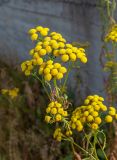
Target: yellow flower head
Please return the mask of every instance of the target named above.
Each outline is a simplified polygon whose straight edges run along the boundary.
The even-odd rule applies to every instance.
[[[51,60],[49,60],[45,62],[45,65],[42,64],[40,67],[39,72],[39,74],[43,74],[46,81],[49,81],[53,78],[58,79],[58,80],[63,78],[64,75],[67,71],[68,70],[64,67],[60,65],[62,64],[56,63],[55,63]]]
[[[105,41],[108,42],[115,42],[116,44],[117,40],[117,24],[114,24],[110,29],[105,38]]]
[[[65,111],[61,103],[60,103],[56,101],[52,101],[52,103],[51,101],[46,109],[46,111],[47,115],[45,115],[51,117],[51,121],[50,121],[47,123],[52,122],[58,122],[63,121],[61,120],[65,117],[67,117],[68,113],[67,115],[67,111]]]
[[[17,97],[19,92],[19,89],[18,88],[15,88],[11,89],[2,89],[1,92],[3,95],[7,95],[13,99]]]

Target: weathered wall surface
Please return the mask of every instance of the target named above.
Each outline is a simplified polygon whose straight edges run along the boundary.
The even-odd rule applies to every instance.
[[[28,50],[30,49],[32,44],[28,38],[27,34],[27,30],[31,27],[37,25],[41,25],[49,27],[53,30],[63,33],[61,34],[70,41],[77,41],[79,38],[83,41],[89,41],[91,44],[90,48],[87,50],[89,59],[89,61],[83,69],[84,73],[86,70],[86,74],[82,76],[84,76],[89,88],[89,92],[93,93],[97,92],[103,94],[103,81],[102,76],[101,67],[99,63],[99,57],[101,45],[100,39],[101,33],[101,26],[99,22],[99,12],[96,7],[95,1],[91,0],[87,4],[85,0],[81,1],[77,0],[73,2],[69,0],[69,3],[67,0],[63,2],[62,0],[59,1],[55,0],[0,0],[0,55],[1,57],[6,55],[12,57],[18,56],[22,60],[26,58]]]

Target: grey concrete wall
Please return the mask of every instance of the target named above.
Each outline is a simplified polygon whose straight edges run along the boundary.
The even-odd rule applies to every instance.
[[[85,3],[86,1],[77,0],[73,2],[72,0],[70,2],[66,1],[48,0],[0,0],[0,56],[3,57],[6,55],[12,57],[18,57],[22,60],[26,59],[28,51],[31,47],[32,44],[27,35],[28,29],[36,25],[42,25],[51,28],[51,30],[61,32],[65,38],[69,41],[78,41],[76,40],[88,41],[91,45],[87,51],[89,60],[87,64],[83,67],[82,72],[83,72],[83,76],[86,82],[85,83],[86,86],[83,86],[82,91],[87,86],[90,93],[99,93],[103,94],[104,91],[101,67],[99,61],[99,57],[101,45],[100,39],[101,33],[101,26],[99,18],[99,12],[96,6],[95,1],[91,0],[87,3]]]

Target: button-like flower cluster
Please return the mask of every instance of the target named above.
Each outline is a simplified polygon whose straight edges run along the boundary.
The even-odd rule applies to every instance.
[[[108,113],[105,118],[105,120],[107,123],[111,123],[115,118],[117,121],[117,113],[115,108],[113,107],[109,107]]]
[[[68,114],[67,111],[66,112],[62,106],[62,104],[56,101],[51,101],[53,102],[50,102],[46,110],[47,115],[45,116],[45,120],[47,123],[51,123],[58,122],[62,121],[62,120],[65,116],[66,118]]]
[[[37,61],[33,59],[31,60],[29,60],[22,63],[21,66],[22,71],[24,72],[26,76],[29,76],[34,68],[34,66],[38,64],[39,65],[38,61]]]
[[[58,141],[60,141],[67,136],[67,137],[71,137],[72,135],[72,130],[70,128],[64,129],[63,127],[63,131],[61,128],[56,128],[55,132],[54,130],[53,138],[57,140]]]
[[[53,138],[57,140],[57,141],[61,141],[62,139],[63,133],[62,135],[61,128],[56,128],[55,132],[54,130]]]
[[[77,131],[82,131],[85,124],[86,124],[90,127],[95,130],[96,128],[97,130],[99,125],[102,121],[100,115],[100,113],[107,110],[107,107],[101,102],[105,100],[101,97],[97,95],[93,95],[95,96],[89,96],[85,99],[84,104],[83,106],[76,108],[72,115],[71,120],[71,125],[72,129],[77,129]]]
[[[41,70],[48,60],[52,59],[53,60],[58,57],[63,61],[61,62],[75,61],[79,58],[82,63],[86,63],[87,62],[87,58],[85,52],[86,51],[82,48],[79,48],[75,47],[71,44],[69,44],[67,43],[65,38],[63,38],[61,34],[56,32],[49,32],[49,28],[45,28],[41,26],[37,26],[37,27],[30,29],[29,32],[28,32],[32,40],[37,42],[34,48],[30,50],[29,54],[32,56],[32,59],[22,63],[21,67],[23,72],[25,73],[25,75],[29,76],[35,67],[36,66],[41,66],[39,70],[39,72],[43,72]],[[48,81],[50,81],[51,80],[53,76],[57,79],[59,79],[63,78],[63,74],[67,71],[65,67],[61,67],[59,72],[58,68],[54,67],[56,68],[50,68],[52,69],[52,75],[49,71],[49,69],[46,69],[46,75],[44,75],[44,78]],[[50,66],[52,67],[52,65]],[[47,73],[48,71],[48,75]],[[59,65],[60,67],[60,64]]]
[[[12,89],[2,89],[1,92],[3,95],[7,95],[11,97],[13,99],[17,97],[19,92],[19,89],[18,88],[14,88]]]
[[[39,69],[39,73],[40,75],[43,74],[46,81],[49,81],[53,78],[58,79],[58,80],[63,78],[63,76],[67,71],[68,70],[64,67],[60,65],[62,64],[58,63],[54,63],[52,60],[48,60],[48,61],[42,64]]]
[[[30,33],[31,39],[31,40],[35,41],[39,38],[39,34],[41,38],[41,36],[47,36],[49,31],[49,28],[45,28],[41,26],[37,26],[36,28],[33,28],[28,31],[29,35]]]
[[[64,62],[66,62],[70,60],[71,61],[77,61],[75,60],[80,59],[82,63],[86,63],[87,62],[87,58],[85,54],[85,50],[83,48],[79,48],[75,47],[70,44],[66,44],[66,48],[62,49],[58,50],[60,51],[55,51],[58,52],[58,55],[61,55],[61,60]]]
[[[117,24],[114,24],[108,34],[106,35],[105,40],[107,42],[112,41],[113,42],[117,42]]]

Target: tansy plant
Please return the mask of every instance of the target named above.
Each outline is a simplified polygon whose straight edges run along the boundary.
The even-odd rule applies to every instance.
[[[117,99],[117,56],[116,52],[117,46],[117,24],[115,23],[113,24],[111,25],[113,26],[110,26],[109,30],[105,38],[106,52],[107,50],[106,55],[106,57],[107,61],[104,67],[104,70],[109,72],[108,81],[108,88],[107,86],[108,91],[108,95],[110,95],[110,99],[111,98],[109,102],[111,103],[109,104],[115,105],[117,102],[116,97]]]
[[[13,99],[17,97],[19,92],[19,88],[14,88],[12,89],[2,89],[1,91],[2,95],[4,95],[10,97],[12,99]]]
[[[113,1],[107,0],[101,0],[101,4],[102,6],[100,9],[101,13],[102,25],[102,47],[100,57],[100,61],[104,70],[104,71],[108,72],[104,78],[105,85],[105,89],[107,94],[108,99],[108,103],[111,105],[116,105],[117,103],[117,52],[116,54],[117,46],[117,23],[114,17],[114,15],[116,11],[116,0],[111,0]],[[105,10],[104,8],[105,6]]]
[[[19,88],[14,87],[16,88],[6,89],[2,89],[1,92],[2,95],[9,104],[9,105],[12,109],[14,107],[15,109],[16,104],[15,106],[17,99],[17,98],[19,95]]]
[[[100,96],[96,95],[91,95],[86,98],[81,106],[77,107],[76,109],[71,112],[72,105],[69,101],[65,90],[69,72],[74,68],[78,66],[80,61],[82,63],[87,63],[87,59],[84,48],[78,48],[67,42],[65,38],[63,38],[61,34],[56,32],[50,32],[50,28],[45,28],[41,26],[37,26],[36,28],[30,29],[28,33],[32,41],[34,41],[34,48],[30,50],[29,54],[31,55],[31,59],[24,62],[21,65],[22,70],[27,77],[31,75],[40,81],[46,92],[50,101],[46,109],[45,122],[55,125],[55,130],[53,134],[54,139],[58,141],[66,140],[70,142],[73,150],[74,155],[76,156],[76,146],[82,151],[82,159],[90,158],[95,160],[99,159],[96,149],[96,145],[98,144],[104,155],[106,160],[107,157],[104,151],[105,147],[106,140],[105,135],[101,127],[106,123],[111,123],[115,119],[117,119],[116,109],[113,107],[108,107],[103,103],[104,99]],[[74,135],[80,135],[81,132],[83,137],[86,141],[84,146],[77,144],[77,139],[75,143]],[[100,143],[100,133],[104,138],[104,142]]]

